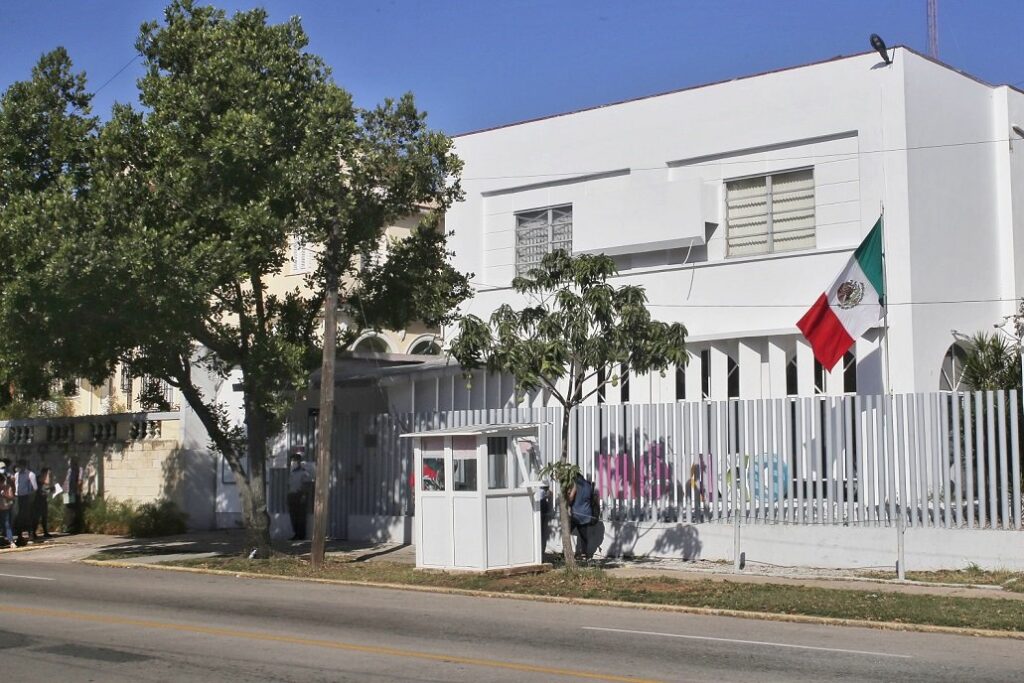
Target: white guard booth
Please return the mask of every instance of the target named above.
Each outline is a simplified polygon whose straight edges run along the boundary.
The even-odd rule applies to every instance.
[[[496,425],[492,424],[404,434],[403,438],[413,438],[416,471],[414,537],[417,567],[482,571],[525,567],[542,564],[541,552],[539,454],[537,443],[537,425]]]

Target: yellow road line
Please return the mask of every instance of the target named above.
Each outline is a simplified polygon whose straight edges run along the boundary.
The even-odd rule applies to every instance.
[[[156,621],[125,617],[27,607],[10,607],[4,607],[4,612],[33,616],[115,625],[120,625],[207,635],[211,635],[267,642],[273,642],[363,653],[367,654],[407,658],[501,669],[580,679],[624,683],[657,683],[651,679],[646,679],[608,674],[596,673],[481,658],[464,657],[378,646],[372,646],[336,641],[271,634],[253,631]]]

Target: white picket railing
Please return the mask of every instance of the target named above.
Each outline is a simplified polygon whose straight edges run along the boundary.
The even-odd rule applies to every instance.
[[[1016,391],[799,398],[586,406],[571,415],[570,456],[597,485],[605,519],[697,523],[731,523],[738,513],[743,524],[819,524],[893,526],[901,514],[906,527],[1022,529],[1020,403]],[[332,526],[343,528],[347,514],[396,516],[413,514],[411,444],[396,437],[410,431],[489,423],[540,423],[540,452],[547,461],[559,453],[561,410],[524,408],[393,415],[338,415],[332,495]]]

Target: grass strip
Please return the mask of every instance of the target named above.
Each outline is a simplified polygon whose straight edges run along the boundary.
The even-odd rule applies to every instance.
[[[966,568],[957,570],[911,571],[906,573],[906,579],[916,582],[987,586],[999,586],[1008,591],[1024,593],[1024,573],[1005,570],[984,570],[975,565],[970,565]],[[892,573],[873,572],[866,572],[861,575],[870,578],[879,578],[892,579]]]
[[[531,575],[495,576],[417,571],[407,564],[328,560],[322,572],[314,572],[306,561],[288,556],[266,560],[249,560],[242,558],[216,558],[183,560],[166,563],[178,566],[256,573],[268,575],[478,590],[498,593],[538,595],[795,615],[1004,631],[1024,631],[1024,601],[953,597],[884,592],[871,592],[788,585],[739,583],[706,579],[688,580],[668,578],[625,578],[609,576],[601,570],[587,569],[574,574],[558,571]]]

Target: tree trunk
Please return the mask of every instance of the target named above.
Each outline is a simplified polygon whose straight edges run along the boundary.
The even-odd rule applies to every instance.
[[[249,550],[255,550],[255,557],[268,558],[271,553],[270,525],[267,507],[266,456],[266,420],[259,409],[251,408],[247,401],[245,418],[247,429],[246,449],[248,457],[248,475],[246,485],[239,488],[243,501],[243,512],[245,516]],[[247,506],[245,502],[246,497],[250,498]]]
[[[334,407],[334,377],[336,346],[338,293],[337,281],[329,283],[325,299],[325,325],[320,394],[319,429],[315,486],[313,531],[311,549],[311,563],[313,571],[318,571],[322,568],[325,552],[329,496],[329,482],[332,469],[331,454]]]
[[[560,494],[559,499],[559,514],[561,537],[565,567],[567,571],[575,571],[577,567],[574,554],[568,500],[568,490],[562,489],[562,483],[558,482]],[[563,464],[568,463],[568,448],[570,421],[570,408],[566,407],[563,412],[561,435],[561,460]]]

